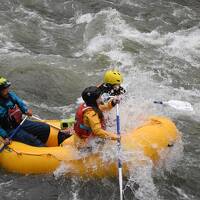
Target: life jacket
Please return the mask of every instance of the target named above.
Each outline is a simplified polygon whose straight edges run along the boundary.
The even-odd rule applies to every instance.
[[[22,116],[23,114],[16,102],[13,100],[11,96],[9,96],[9,100],[13,103],[13,107],[11,108],[9,108],[6,104],[2,104],[3,107],[7,109],[7,113],[3,120],[2,119],[3,125],[4,128],[5,126],[5,129],[15,128],[16,127],[20,124],[22,120]]]
[[[94,133],[93,133],[91,128],[84,125],[84,121],[83,120],[84,116],[84,112],[87,110],[93,108],[89,106],[86,106],[84,103],[80,105],[76,113],[75,119],[76,121],[74,125],[74,129],[76,133],[80,138],[85,139],[90,138],[88,137],[94,136]],[[104,130],[105,128],[105,124],[103,119],[101,122],[101,126]]]
[[[19,125],[21,123],[22,119],[22,115],[23,115],[20,109],[16,103],[13,108],[9,108],[8,113],[8,117],[11,122],[17,125]]]

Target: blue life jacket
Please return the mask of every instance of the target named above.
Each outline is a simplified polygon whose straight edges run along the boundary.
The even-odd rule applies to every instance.
[[[15,127],[14,126],[17,124],[14,124],[14,120],[13,123],[9,118],[9,110],[14,108],[17,105],[21,111],[22,113],[26,113],[28,110],[28,109],[25,103],[13,92],[9,92],[8,98],[4,98],[0,97],[0,136],[5,137],[7,136],[7,131],[5,131]]]

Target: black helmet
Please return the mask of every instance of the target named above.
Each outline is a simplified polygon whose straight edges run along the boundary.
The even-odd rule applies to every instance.
[[[0,91],[11,86],[11,83],[6,79],[2,77],[0,77]]]
[[[91,106],[97,106],[96,100],[100,97],[101,93],[101,91],[98,87],[94,86],[90,86],[90,87],[85,88],[83,92],[82,93],[82,97],[86,104],[86,105]]]

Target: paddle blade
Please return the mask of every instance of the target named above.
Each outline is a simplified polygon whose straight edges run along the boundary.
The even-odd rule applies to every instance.
[[[193,111],[193,109],[192,105],[188,102],[176,100],[171,100],[167,102],[163,102],[163,103],[168,105],[178,110],[191,111],[189,112]]]

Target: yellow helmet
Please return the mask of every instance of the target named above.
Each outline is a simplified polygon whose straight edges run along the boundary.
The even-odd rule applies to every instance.
[[[10,87],[11,83],[6,79],[4,77],[0,77],[0,90],[4,89],[5,88]]]
[[[123,81],[123,77],[121,73],[119,71],[115,70],[108,70],[104,75],[104,83],[107,83],[113,85],[117,84],[121,84]]]

